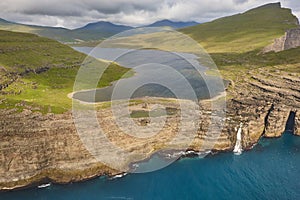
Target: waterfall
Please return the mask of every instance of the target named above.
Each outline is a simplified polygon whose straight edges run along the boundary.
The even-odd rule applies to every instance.
[[[233,154],[240,155],[242,152],[242,142],[241,144],[242,140],[242,129],[243,123],[240,123],[240,126],[237,133],[237,138],[235,146],[233,152],[235,153]]]

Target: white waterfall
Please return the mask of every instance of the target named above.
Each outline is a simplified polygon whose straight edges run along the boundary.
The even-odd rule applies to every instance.
[[[233,154],[240,155],[242,152],[242,142],[241,144],[242,140],[242,129],[243,123],[240,123],[240,126],[237,132],[237,138],[235,146],[233,152],[235,153]]]

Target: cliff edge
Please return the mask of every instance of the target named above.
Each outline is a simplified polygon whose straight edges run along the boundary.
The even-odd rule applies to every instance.
[[[268,46],[263,49],[263,53],[272,52],[278,52],[290,49],[295,48],[300,46],[300,26],[299,28],[291,29],[286,32],[284,36],[281,37],[274,40],[274,43]]]

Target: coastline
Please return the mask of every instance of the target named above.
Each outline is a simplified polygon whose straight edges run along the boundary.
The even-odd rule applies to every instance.
[[[95,161],[91,155],[84,147],[75,129],[70,111],[63,114],[50,114],[44,115],[27,110],[18,113],[13,110],[2,110],[0,113],[1,123],[6,122],[5,126],[0,126],[0,152],[6,159],[0,171],[1,176],[0,185],[0,190],[14,190],[20,188],[25,188],[48,182],[63,184],[78,182],[105,175],[110,177],[122,173],[111,169]],[[226,91],[231,98],[226,100],[226,120],[220,136],[216,139],[207,133],[211,110],[210,100],[202,100],[201,108],[203,112],[200,120],[200,128],[194,142],[188,150],[199,152],[208,149],[200,149],[204,142],[215,142],[210,155],[221,152],[232,151],[236,140],[237,129],[243,121],[242,136],[242,142],[243,150],[249,150],[258,142],[261,137],[275,138],[280,137],[285,130],[286,125],[289,120],[294,120],[294,135],[300,135],[300,106],[298,86],[298,78],[286,80],[282,77],[290,77],[290,74],[283,75],[265,68],[265,75],[255,73],[255,78],[245,76],[243,84],[235,84],[235,89]],[[105,121],[104,127],[110,134],[110,139],[121,146],[137,153],[142,150],[146,152],[145,157],[139,157],[136,161],[143,161],[164,147],[163,145],[154,143],[154,141],[135,141],[130,138],[124,137],[112,123],[113,119],[108,109],[104,108],[97,111],[98,116]],[[147,97],[145,101],[149,104],[161,103],[169,107],[177,107],[176,102],[168,100]],[[171,116],[167,130],[162,134],[171,137],[176,127],[176,116]],[[141,109],[144,102],[140,101],[133,105],[132,109],[137,110]],[[29,165],[25,160],[29,157],[36,158],[35,162]],[[164,142],[165,138],[158,134],[155,141]],[[293,111],[296,116],[292,119],[288,118]],[[215,100],[222,98],[225,94],[220,94]],[[22,130],[14,128],[16,126],[22,127]],[[139,119],[133,119],[139,123]]]
[[[43,175],[43,173],[47,174],[52,172],[47,172],[47,170],[43,171],[34,177],[30,178],[29,183],[26,179],[27,184],[17,184],[13,186],[9,187],[0,187],[0,194],[3,192],[7,192],[11,191],[28,189],[33,188],[37,188],[41,185],[46,184],[53,184],[66,185],[74,183],[78,183],[87,181],[103,177],[107,178],[110,181],[117,179],[122,178],[131,173],[132,172],[118,172],[113,170],[109,172],[107,170],[103,170],[97,169],[94,174],[88,174],[90,175],[85,174],[85,169],[80,173],[81,179],[66,181],[62,179],[55,179],[47,177],[47,175]],[[207,157],[214,156],[220,153],[232,153],[233,147],[232,148],[220,150],[212,150],[208,152],[200,152],[196,150],[191,149],[185,150],[168,150],[175,154],[179,152],[181,154],[174,162],[178,161],[185,158],[193,158],[200,157],[204,159]],[[132,166],[138,164],[149,161],[153,156],[157,155],[163,159],[170,159],[164,155],[159,152],[152,153],[149,157],[135,163],[132,163],[128,166]],[[258,142],[252,144],[252,146],[246,149],[243,149],[243,151],[250,151]],[[65,172],[65,174],[72,174],[71,169],[69,172]],[[277,136],[272,139],[278,138]]]

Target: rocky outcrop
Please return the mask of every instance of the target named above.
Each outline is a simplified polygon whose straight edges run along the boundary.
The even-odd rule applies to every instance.
[[[286,39],[284,45],[284,50],[293,48],[298,47],[300,46],[300,28],[296,28],[298,29],[292,29],[287,31],[286,34]]]
[[[70,112],[58,115],[51,114],[43,115],[38,112],[33,112],[34,109],[27,108],[21,113],[16,110],[0,109],[0,189],[12,189],[50,180],[59,183],[65,183],[83,180],[105,174],[112,175],[122,172],[108,167],[95,158],[99,155],[109,155],[109,149],[101,148],[106,144],[87,135],[87,139],[97,144],[98,151],[91,153],[82,142],[82,138],[78,135]],[[227,102],[226,117],[211,121],[212,116],[217,116],[217,111],[212,109],[210,100],[201,101],[199,111],[201,113],[197,130],[188,148],[200,152],[205,152],[210,150],[214,152],[223,151],[232,151],[237,139],[237,131],[242,121],[242,149],[251,149],[261,137],[278,137],[282,135],[290,111],[296,111],[295,124],[295,134],[299,135],[300,117],[300,107],[299,74],[285,73],[284,70],[264,67],[263,71],[255,70],[236,75],[244,82],[231,85],[227,92],[231,98]],[[180,112],[172,112],[167,116],[165,124],[158,134],[149,138],[139,138],[124,134],[116,124],[112,113],[109,108],[98,109],[96,114],[106,137],[114,144],[129,152],[131,156],[129,160],[123,158],[116,161],[126,170],[131,162],[136,162],[148,158],[154,153],[165,150],[165,146],[177,135],[181,119]],[[143,98],[130,106],[130,111],[150,111],[156,104],[163,105],[172,110],[179,110],[178,102],[164,99],[150,98]],[[186,147],[185,139],[194,123],[192,121],[181,128],[183,133],[172,146],[176,150]],[[152,124],[156,129],[163,119],[158,116],[158,120],[152,121],[145,117],[139,117],[132,119],[138,124],[143,123],[144,128]],[[224,125],[219,132],[219,121],[224,121]],[[86,126],[87,130],[93,130],[96,128]],[[147,135],[147,130],[137,133]]]
[[[296,113],[295,122],[295,134],[299,136],[300,136],[300,112],[299,109]]]
[[[63,115],[52,115],[54,114],[43,115],[38,112],[33,112],[29,110],[25,110],[21,113],[16,112],[16,110],[1,110],[0,115],[0,181],[0,189],[8,189],[25,186],[29,184],[42,181],[46,179],[61,183],[66,183],[74,181],[78,181],[106,173],[110,174],[115,172],[102,164],[96,161],[83,146],[78,135],[77,136],[70,112]]]
[[[289,115],[291,110],[290,109],[292,108],[286,107],[286,106],[282,104],[277,104],[275,107],[273,103],[270,109],[269,108],[268,114],[265,119],[265,123],[264,136],[267,137],[280,137],[285,130],[285,127],[288,120]]]
[[[278,52],[290,49],[295,48],[300,46],[300,28],[295,28],[297,29],[292,29],[287,31],[284,36],[281,37],[274,40],[274,43],[268,46],[263,49],[263,53],[272,52],[272,51],[277,52]]]

